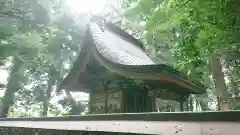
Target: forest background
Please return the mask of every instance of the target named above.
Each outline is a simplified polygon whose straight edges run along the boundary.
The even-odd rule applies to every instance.
[[[56,93],[56,86],[66,75],[69,71],[78,54],[78,51],[82,44],[85,27],[92,15],[89,9],[95,9],[95,12],[103,11],[109,13],[108,19],[112,21],[121,20],[120,28],[129,27],[127,32],[133,35],[144,43],[144,49],[156,63],[165,63],[188,75],[189,77],[199,81],[208,86],[206,94],[202,95],[191,95],[185,107],[187,111],[206,111],[229,110],[236,110],[240,109],[239,95],[240,89],[240,16],[238,7],[240,7],[240,1],[235,0],[128,0],[57,0],[0,0],[0,73],[1,77],[0,92],[0,117],[12,116],[10,117],[58,116],[82,114],[87,113],[87,108],[88,94],[63,91]],[[170,102],[162,102],[158,104],[159,111],[169,111],[176,107],[176,103]]]

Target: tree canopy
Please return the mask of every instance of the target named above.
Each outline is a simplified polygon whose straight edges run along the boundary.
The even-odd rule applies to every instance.
[[[152,0],[123,0],[122,5],[125,9],[125,18],[136,24],[140,23],[144,24],[144,39],[146,40],[147,46],[154,45],[155,54],[159,57],[167,57],[167,62],[177,69],[202,82],[207,86],[211,86],[210,89],[219,100],[219,108],[223,110],[227,108],[229,109],[235,107],[223,103],[227,97],[235,97],[239,95],[239,71],[240,50],[238,34],[239,21],[238,8],[240,3],[236,0],[224,0],[220,1],[208,0],[204,1],[194,0],[178,1],[180,0],[162,0],[158,1]]]

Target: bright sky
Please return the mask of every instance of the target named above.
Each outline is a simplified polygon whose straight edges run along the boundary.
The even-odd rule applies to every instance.
[[[1,85],[2,84],[6,84],[7,82],[8,74],[9,73],[3,70],[0,70],[0,77],[1,75],[0,80]],[[4,91],[2,90],[0,90],[0,97],[2,97],[4,93]]]
[[[71,10],[76,13],[81,13],[90,11],[94,14],[98,14],[101,13],[101,12],[103,9],[106,2],[106,0],[67,0],[67,3]]]
[[[8,74],[9,73],[3,70],[0,70],[0,77],[1,75],[0,79],[0,83],[2,83],[6,84],[7,82]]]

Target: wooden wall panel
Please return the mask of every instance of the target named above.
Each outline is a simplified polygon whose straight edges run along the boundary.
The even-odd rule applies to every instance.
[[[122,95],[120,90],[108,90],[107,93],[107,107],[108,113],[120,113],[121,111],[121,105],[122,107],[121,103]]]
[[[105,95],[103,91],[101,92],[95,92],[91,93],[91,113],[94,114],[101,114],[105,113]]]
[[[92,114],[96,114],[111,113],[120,113],[122,109],[123,104],[122,103],[122,94],[121,90],[104,90],[106,91],[102,91],[90,93],[90,108]]]

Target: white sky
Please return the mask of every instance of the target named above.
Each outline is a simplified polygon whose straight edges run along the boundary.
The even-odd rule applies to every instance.
[[[7,71],[1,70],[0,71],[0,83],[2,84],[6,84],[7,83],[8,73]],[[0,90],[0,97],[3,97],[4,93],[4,90]]]
[[[95,14],[95,13],[99,13],[97,14],[101,13],[101,12],[103,9],[106,2],[106,0],[67,0],[67,3],[71,10],[76,13],[81,13],[90,11]]]
[[[0,70],[0,77],[1,75],[0,79],[0,83],[6,84],[7,82],[8,74],[9,73],[4,70]]]

